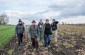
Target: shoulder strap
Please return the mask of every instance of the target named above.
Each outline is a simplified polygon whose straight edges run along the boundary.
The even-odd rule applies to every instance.
[[[45,31],[46,24],[44,24],[44,29]]]

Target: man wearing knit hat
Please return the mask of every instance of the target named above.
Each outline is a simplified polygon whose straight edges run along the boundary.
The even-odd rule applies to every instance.
[[[22,22],[20,18],[19,21],[18,25],[17,25],[15,30],[16,32],[17,38],[18,36],[18,40],[19,50],[22,45],[22,42],[23,34],[25,30],[25,28],[22,24]]]

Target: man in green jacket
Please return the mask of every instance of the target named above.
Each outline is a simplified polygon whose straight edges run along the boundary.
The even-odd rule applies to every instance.
[[[33,49],[34,48],[38,48],[39,47],[37,37],[38,39],[38,30],[35,20],[34,21],[33,19],[32,24],[29,29],[29,33],[31,38],[32,44]]]

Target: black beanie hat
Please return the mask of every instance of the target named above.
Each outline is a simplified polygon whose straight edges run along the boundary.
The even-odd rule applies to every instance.
[[[20,18],[19,21],[20,22],[22,22]]]

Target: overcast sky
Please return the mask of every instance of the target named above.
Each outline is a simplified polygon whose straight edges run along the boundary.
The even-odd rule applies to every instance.
[[[1,14],[4,13],[8,15],[10,18],[11,16],[9,24],[10,23],[14,24],[15,22],[15,25],[18,21],[18,18],[20,18],[27,23],[33,19],[36,19],[34,20],[38,21],[37,18],[40,19],[41,18],[45,20],[47,18],[51,20],[54,18],[57,20],[61,21],[59,22],[75,23],[85,23],[85,0],[0,0],[0,12]]]

